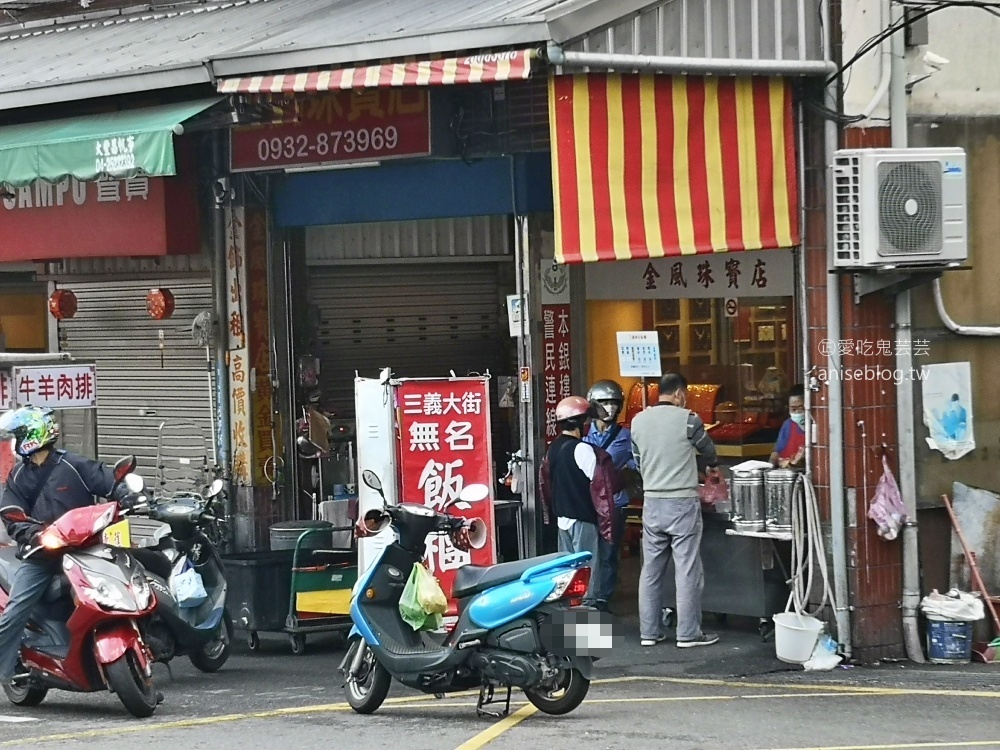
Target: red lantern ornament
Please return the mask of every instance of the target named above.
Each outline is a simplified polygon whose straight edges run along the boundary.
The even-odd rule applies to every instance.
[[[49,299],[49,310],[53,317],[58,320],[70,319],[74,317],[78,308],[78,301],[76,296],[72,291],[65,289],[61,289],[53,292]]]
[[[161,320],[170,318],[175,308],[175,297],[169,289],[151,289],[147,295],[147,309],[151,317],[156,320]]]

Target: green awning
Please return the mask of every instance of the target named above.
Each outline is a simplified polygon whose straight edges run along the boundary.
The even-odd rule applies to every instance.
[[[184,103],[17,125],[0,128],[0,182],[13,187],[26,186],[39,179],[54,183],[71,176],[79,180],[93,180],[104,174],[118,179],[132,177],[140,173],[149,176],[170,176],[176,173],[172,138],[184,132],[182,123],[222,100],[218,97]]]

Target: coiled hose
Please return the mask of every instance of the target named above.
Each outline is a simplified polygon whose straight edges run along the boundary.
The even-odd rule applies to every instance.
[[[798,477],[793,493],[791,510],[792,536],[790,594],[789,603],[798,614],[818,617],[829,603],[836,611],[835,597],[830,585],[823,534],[815,488],[804,473]],[[819,602],[810,610],[808,603],[809,595],[813,588],[817,572],[822,581],[822,593]]]

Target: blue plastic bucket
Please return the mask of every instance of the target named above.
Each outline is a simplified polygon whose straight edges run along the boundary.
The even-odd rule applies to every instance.
[[[973,623],[969,622],[945,621],[927,619],[927,641],[928,659],[933,663],[944,664],[965,663],[971,660],[973,629]]]

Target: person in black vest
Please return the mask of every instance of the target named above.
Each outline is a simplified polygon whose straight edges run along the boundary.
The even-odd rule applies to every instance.
[[[549,448],[540,468],[540,493],[542,501],[543,520],[548,525],[554,516],[558,526],[559,552],[590,552],[591,578],[584,604],[595,607],[601,574],[599,540],[613,541],[614,496],[621,488],[621,479],[610,456],[605,450],[587,443],[581,439],[594,415],[606,420],[608,414],[600,407],[579,396],[571,396],[560,401],[555,410],[556,421],[560,434]]]

